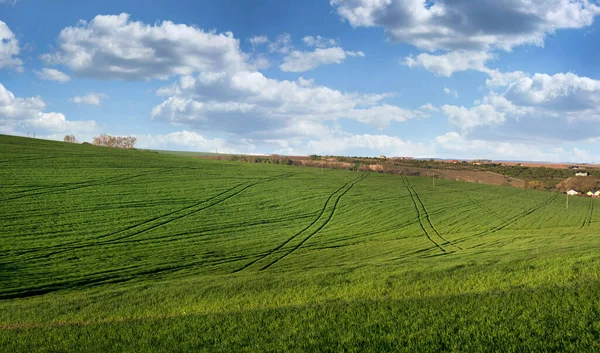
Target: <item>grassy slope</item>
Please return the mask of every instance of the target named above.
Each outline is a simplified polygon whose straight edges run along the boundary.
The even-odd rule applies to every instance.
[[[126,151],[0,136],[0,337],[0,351],[238,351],[242,350],[331,351],[592,351],[600,349],[600,264],[597,260],[599,217],[590,199],[572,198],[566,211],[564,195],[440,180],[432,190],[429,179],[362,173],[271,165],[210,161],[139,151]]]

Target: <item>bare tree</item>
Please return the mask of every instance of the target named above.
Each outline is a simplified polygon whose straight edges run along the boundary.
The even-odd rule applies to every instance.
[[[94,138],[92,143],[95,145],[115,148],[130,149],[134,148],[137,138],[130,136],[113,136],[106,134],[101,134]]]
[[[66,135],[64,138],[64,142],[75,143],[77,143],[78,142],[74,135],[70,134],[72,135]]]

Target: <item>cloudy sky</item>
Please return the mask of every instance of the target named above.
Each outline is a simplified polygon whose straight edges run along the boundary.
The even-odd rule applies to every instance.
[[[600,162],[600,28],[600,3],[595,0],[303,0],[130,1],[0,0],[0,133],[58,139],[72,133],[82,142],[100,133],[137,136],[140,148],[248,153],[372,155],[518,160]]]

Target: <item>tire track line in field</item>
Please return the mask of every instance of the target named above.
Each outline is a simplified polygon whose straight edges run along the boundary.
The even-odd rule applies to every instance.
[[[335,200],[333,204],[333,208],[331,212],[323,224],[305,238],[298,244],[285,254],[279,258],[272,262],[261,268],[261,272],[267,269],[281,260],[290,255],[301,247],[305,243],[316,234],[326,226],[330,222],[334,215],[337,209],[337,206],[342,197],[348,193],[355,185],[365,179],[369,175],[366,173],[360,177],[351,182],[351,183]]]
[[[442,236],[432,223],[430,215],[426,207],[417,191],[411,185],[409,180],[407,178],[406,181],[407,185],[411,188],[415,195],[417,200],[421,205],[425,214],[425,218],[429,225],[433,230],[437,236],[445,242],[445,244],[448,244],[460,250],[464,250],[461,247],[448,240]]]
[[[345,189],[338,197],[334,205],[334,209],[325,224],[321,226],[296,246],[292,248],[289,252],[274,261],[263,267],[259,270],[265,270],[294,251],[307,241],[311,237],[323,228],[333,216],[338,200],[357,183],[365,179],[369,174],[365,173],[355,179],[347,182],[331,194],[327,199],[318,216],[306,227],[292,236],[276,247],[269,251],[264,255],[259,257],[238,269],[234,270],[233,273],[237,273],[274,254],[302,234],[306,232],[323,218],[330,202],[334,197],[338,193]]]
[[[403,178],[403,182],[408,190],[414,206],[417,213],[419,224],[423,232],[431,243],[432,243],[440,250],[444,253],[448,252],[434,240],[432,238],[429,233],[426,229],[424,224],[423,224],[421,212],[417,204],[417,202],[413,194],[413,191],[409,185],[406,176],[402,176]]]
[[[106,181],[106,180],[100,182],[96,181],[86,183],[83,185],[72,187],[59,186],[53,187],[49,187],[53,190],[45,190],[45,191],[12,197],[0,200],[1,201],[11,201],[27,197],[42,195],[51,193],[71,191],[89,187],[114,184],[114,183],[128,180],[156,173],[165,172],[163,169],[158,171],[148,172],[122,178],[118,178]]]
[[[498,219],[503,222],[506,222],[507,220],[496,212],[490,208],[481,201],[476,200],[467,194],[467,192],[460,193],[468,199],[474,204],[484,211],[492,215]]]
[[[532,207],[523,213],[510,218],[503,224],[484,231],[474,235],[479,237],[482,236],[495,233],[524,218],[542,208],[548,205],[557,198],[559,194],[555,194],[547,200],[542,202],[539,204]]]
[[[258,184],[290,176],[295,173],[286,173],[275,177],[265,178],[255,182],[249,183],[245,182],[241,183],[210,198],[203,201],[166,214],[158,217],[153,218],[121,230],[90,239],[58,245],[48,248],[32,250],[18,255],[53,249],[61,249],[56,251],[27,259],[25,260],[33,260],[48,257],[73,250],[96,246],[109,244],[141,234],[183,218],[194,214],[217,205],[237,195],[251,187]],[[116,235],[128,232],[137,228],[143,228],[139,231],[109,240],[101,241],[96,241]],[[157,221],[161,221],[157,224],[153,224],[145,228],[144,226]],[[215,200],[217,201],[199,208],[196,208],[200,206]],[[168,217],[181,212],[187,212],[170,218]],[[63,247],[74,244],[82,244],[65,248]],[[219,197],[225,195],[225,197],[218,199]]]
[[[586,216],[580,228],[582,229],[583,228],[587,225],[590,226],[591,224],[594,208],[594,198],[591,198],[590,201],[588,208],[588,213],[587,211]]]

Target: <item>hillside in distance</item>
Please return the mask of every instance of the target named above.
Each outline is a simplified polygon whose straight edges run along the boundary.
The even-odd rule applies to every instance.
[[[598,260],[600,216],[593,198],[570,198],[568,210],[564,194],[456,181],[430,179],[377,173],[210,160],[134,150],[122,150],[0,135],[0,351],[14,352],[57,351],[191,351],[412,351],[597,351],[600,347],[600,264]]]

